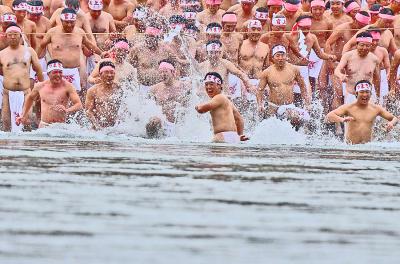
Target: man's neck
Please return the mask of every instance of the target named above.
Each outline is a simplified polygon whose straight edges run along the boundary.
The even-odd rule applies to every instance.
[[[274,64],[276,69],[279,71],[283,71],[286,65],[286,63],[284,63],[283,66],[277,65],[279,64]]]
[[[172,88],[176,82],[176,80],[172,78],[170,79],[168,79],[164,81],[164,85],[165,85],[167,89]]]
[[[108,84],[110,83],[102,83],[103,89],[108,91],[113,89],[114,85],[114,83]]]
[[[214,66],[218,66],[220,63],[220,59],[215,60],[211,60],[210,58],[209,62],[210,60],[210,65]]]
[[[334,18],[339,19],[344,15],[343,12],[338,12],[337,14],[333,13],[332,14]]]
[[[18,44],[14,45],[9,45],[10,49],[15,50],[16,50],[21,46]]]

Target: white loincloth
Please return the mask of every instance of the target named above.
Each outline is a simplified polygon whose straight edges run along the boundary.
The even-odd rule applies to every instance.
[[[324,60],[323,60],[317,56],[313,48],[310,53],[309,60],[310,61],[309,68],[309,77],[318,78],[323,64]],[[325,49],[321,48],[322,51]]]
[[[3,100],[2,102],[3,96],[3,77],[4,76],[0,75],[0,109],[2,109],[2,104]]]
[[[308,66],[296,66],[299,68],[300,72],[301,75],[305,83],[307,90],[307,91],[311,92],[310,84],[309,81]],[[301,93],[300,85],[296,84],[293,86],[293,92],[296,93]]]
[[[22,131],[23,127],[22,123],[18,126],[16,123],[16,118],[20,116],[22,116],[24,100],[25,95],[24,91],[9,91],[9,104],[11,116],[11,132],[18,132]]]
[[[44,57],[40,59],[39,58],[39,62],[41,66],[42,70],[42,74],[44,78],[44,80],[46,80],[48,79],[47,74],[47,63],[45,57]],[[30,69],[30,79],[32,79],[37,83],[38,81],[36,72],[33,69],[31,64]]]
[[[256,102],[256,95],[252,93],[247,93],[247,99],[248,101],[252,101]],[[250,83],[255,86],[258,87],[258,86],[260,82],[260,80],[256,79],[250,79]]]
[[[277,112],[276,114],[278,118],[286,118],[287,116],[287,110],[292,110],[297,112],[303,122],[306,122],[310,120],[310,116],[308,112],[305,110],[301,108],[297,107],[293,104],[288,104],[290,105],[282,105],[278,107]]]
[[[231,99],[240,98],[242,97],[242,93],[241,80],[236,75],[230,74],[228,76],[228,85],[229,95],[228,95]]]
[[[236,131],[225,131],[227,132],[223,132],[219,133],[222,134],[225,143],[238,143],[240,142],[240,138]]]
[[[150,92],[151,86],[148,86],[140,84],[139,87],[139,93],[142,97],[146,97],[148,96]]]
[[[63,71],[63,78],[69,82],[75,87],[76,91],[81,91],[80,77],[79,70],[78,68],[64,68]]]
[[[168,121],[165,121],[164,120],[162,128],[163,126],[165,136],[170,137],[172,137],[176,135],[176,124],[174,123],[172,123]]]
[[[380,84],[380,97],[379,101],[381,105],[383,102],[383,97],[387,95],[389,92],[389,87],[388,83],[387,74],[385,69],[382,69],[380,72],[380,79],[381,77]]]

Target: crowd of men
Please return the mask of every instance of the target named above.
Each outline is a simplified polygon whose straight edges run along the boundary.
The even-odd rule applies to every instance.
[[[2,129],[6,131],[18,131],[29,125],[43,127],[53,123],[65,122],[74,113],[83,111],[95,130],[113,126],[118,121],[124,83],[134,84],[140,95],[150,98],[162,108],[163,116],[151,117],[146,126],[147,136],[172,135],[178,118],[176,108],[187,105],[190,93],[211,98],[208,102],[194,107],[200,113],[211,113],[215,142],[237,142],[249,139],[244,134],[244,122],[241,114],[253,105],[261,118],[273,116],[288,120],[297,128],[309,122],[312,101],[318,100],[322,103],[327,123],[332,123],[335,133],[341,134],[341,123],[346,123],[346,140],[351,143],[363,143],[371,140],[374,122],[378,116],[388,120],[386,127],[389,131],[397,124],[397,118],[383,107],[398,115],[400,111],[397,102],[400,97],[398,74],[400,58],[400,1],[396,0],[368,0],[362,3],[357,0],[300,0],[137,0],[46,0],[2,0],[0,7],[1,26],[0,49]],[[200,75],[203,81],[202,89],[194,92],[194,77]]]

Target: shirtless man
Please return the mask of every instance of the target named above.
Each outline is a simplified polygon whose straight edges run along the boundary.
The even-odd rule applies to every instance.
[[[47,66],[47,73],[50,79],[43,82],[36,83],[33,89],[26,98],[21,116],[17,118],[16,123],[28,125],[30,123],[29,116],[33,103],[40,98],[41,106],[41,119],[39,124],[39,128],[42,128],[54,123],[65,123],[68,115],[82,109],[82,105],[78,95],[73,86],[62,78],[63,72],[62,63],[58,60],[50,60]],[[72,105],[70,106],[70,101]]]
[[[197,43],[197,46],[195,58],[199,63],[204,62],[207,58],[207,53],[206,46],[207,42],[215,40],[220,40],[222,32],[222,27],[220,24],[216,23],[210,23],[205,30],[205,39],[201,37]]]
[[[286,19],[286,31],[291,31],[293,26],[296,22],[296,20],[302,13],[302,12],[300,8],[301,4],[300,5],[300,0],[286,0],[284,3],[284,9],[279,12],[278,14],[284,15]]]
[[[389,131],[397,124],[398,120],[395,116],[380,106],[370,102],[372,90],[372,84],[367,80],[360,80],[355,85],[354,89],[356,93],[356,101],[352,103],[343,105],[329,113],[326,117],[326,122],[339,123],[346,123],[345,139],[348,144],[361,144],[369,142],[372,140],[372,135],[373,127],[377,116],[379,116],[389,121],[386,126],[386,130]]]
[[[331,22],[334,28],[345,22],[352,22],[352,18],[345,14],[344,9],[344,0],[332,0],[328,3],[330,3],[330,9],[326,11],[325,12],[324,16]]]
[[[233,6],[226,11],[231,12],[232,12],[236,13],[237,17],[237,22],[236,31],[241,32],[243,32],[243,24],[248,20],[253,19],[255,12],[254,8],[256,0],[241,0],[239,4]]]
[[[105,45],[106,40],[109,38],[109,33],[115,32],[116,30],[113,17],[109,13],[102,11],[103,7],[102,0],[89,0],[88,4],[89,6],[89,12],[85,14],[85,16],[89,22],[92,31],[95,37],[96,42],[98,47],[103,50],[106,48]]]
[[[17,24],[22,30],[24,34],[24,38],[33,49],[36,49],[36,40],[35,35],[36,31],[36,27],[35,23],[27,19],[26,20],[27,8],[27,3],[23,0],[14,0],[13,3],[13,10],[17,19]]]
[[[355,19],[355,15],[359,12],[361,8],[359,4],[355,1],[353,0],[349,0],[351,1],[347,1],[344,5],[344,9],[346,14],[352,18],[353,21]]]
[[[43,2],[39,0],[36,0],[28,2],[28,13],[27,18],[36,24],[36,34],[32,35],[35,37],[37,44],[40,44],[43,39],[45,34],[50,28],[50,24],[49,19],[43,16]],[[46,53],[42,51],[42,54],[37,54],[43,71],[44,76],[46,71],[47,65],[46,59],[45,57]],[[30,77],[32,81],[32,89],[33,87],[33,82],[38,81],[36,74],[31,68],[31,73]],[[35,52],[38,52],[39,47],[38,45]]]
[[[64,0],[45,0],[43,1],[44,9],[44,16],[49,19],[50,19],[52,15],[57,9],[65,7],[64,6]]]
[[[379,19],[379,13],[382,8],[383,7],[379,4],[374,4],[369,8],[368,12],[371,16],[371,24],[375,24],[378,19]]]
[[[89,40],[84,31],[76,26],[77,16],[75,10],[70,8],[65,8],[61,13],[60,17],[61,21],[61,25],[52,28],[48,31],[39,47],[39,55],[49,46],[50,47],[49,52],[52,59],[57,59],[62,61],[64,67],[63,72],[64,78],[71,82],[75,88],[79,93],[83,92],[81,87],[86,87],[81,84],[81,82],[79,71],[82,47],[85,46],[97,54],[99,55],[103,52],[96,45]]]
[[[226,11],[231,7],[236,4],[237,4],[237,0],[222,0],[222,2],[220,8]]]
[[[129,42],[132,46],[136,45],[136,43],[143,41],[143,34],[141,34],[145,32],[146,27],[145,22],[147,15],[148,15],[146,11],[143,7],[138,6],[135,9],[132,16],[132,24],[127,26],[123,31],[123,35],[127,38]]]
[[[270,20],[268,16],[268,9],[265,7],[258,7],[255,12],[255,14],[253,18],[249,20],[248,20],[244,23],[243,24],[243,29],[246,33],[245,38],[247,38],[248,25],[249,21],[254,20],[252,19],[257,20],[261,23],[262,27],[262,33],[264,33],[270,31]]]
[[[101,78],[99,70],[100,65],[104,61],[112,61],[115,68],[115,82],[122,85],[125,81],[137,83],[137,71],[127,60],[129,53],[129,45],[127,39],[117,39],[113,47],[109,52],[109,58],[103,59],[99,61],[96,65],[94,69],[88,79],[88,82],[92,84],[97,84],[101,82]]]
[[[151,87],[149,95],[154,99],[157,105],[161,106],[163,115],[165,115],[166,120],[156,117],[151,118],[149,122],[146,126],[146,133],[148,137],[153,138],[158,137],[163,134],[170,137],[176,134],[175,127],[178,117],[176,113],[179,106],[186,107],[189,99],[189,95],[191,87],[189,83],[185,83],[179,80],[179,76],[176,70],[174,61],[169,60],[161,60],[159,66],[159,72],[162,78],[161,82]]]
[[[93,129],[97,130],[108,127],[111,127],[115,125],[117,121],[119,109],[122,97],[122,91],[118,84],[115,81],[115,67],[113,63],[108,61],[105,61],[100,63],[99,69],[101,81],[97,84],[89,89],[86,96],[85,107],[87,116],[91,122]]]
[[[380,67],[379,69],[380,62],[376,55],[371,52],[372,36],[370,32],[363,32],[358,34],[357,35],[357,49],[344,53],[334,73],[341,81],[346,83],[346,87],[344,97],[344,103],[347,104],[356,101],[355,92],[354,88],[356,83],[361,80],[373,81],[376,91],[377,98],[380,98]],[[342,90],[341,87],[336,92],[336,107],[341,104],[337,102],[341,99],[341,94]]]
[[[167,20],[170,16],[175,15],[182,15],[183,13],[183,9],[180,4],[180,1],[178,0],[169,0],[167,4],[163,7],[160,9],[159,14],[167,18]]]
[[[221,42],[217,40],[209,41],[206,46],[208,59],[205,61],[199,64],[200,72],[205,75],[208,72],[218,72],[223,78],[227,80],[229,73],[235,75],[241,79],[247,88],[248,91],[255,90],[249,79],[246,74],[239,69],[231,62],[225,59],[222,59],[223,48]],[[231,87],[228,88],[228,84],[222,85],[224,94],[233,98],[242,97],[244,90],[243,88],[241,93],[236,90],[231,90]]]
[[[268,0],[267,4],[268,10],[268,15],[270,20],[272,20],[273,16],[277,14],[281,11],[283,5],[283,1],[281,0]]]
[[[262,25],[260,21],[256,20],[249,20],[248,23],[248,39],[244,40],[240,48],[239,55],[239,65],[245,72],[250,79],[259,79],[259,75],[268,65],[268,60],[269,48],[268,44],[259,41],[261,36]]]
[[[235,13],[231,12],[226,12],[222,17],[222,25],[223,29],[220,41],[221,41],[224,47],[224,58],[232,62],[237,65],[238,63],[238,55],[240,46],[243,40],[243,35],[239,33],[235,32],[237,21],[237,17]]]
[[[0,50],[2,50],[8,46],[7,38],[5,33],[10,24],[17,23],[17,21],[16,16],[12,13],[6,13],[2,15],[1,20],[1,24],[0,43]]]
[[[36,52],[30,47],[20,45],[22,31],[20,27],[14,23],[10,24],[5,33],[7,38],[8,47],[0,51],[0,66],[3,73],[3,89],[2,113],[3,131],[13,131],[11,132],[21,131],[22,127],[16,124],[16,117],[22,114],[22,108],[25,97],[29,92],[30,84],[29,76],[30,66],[37,72],[39,81],[43,81],[43,77],[41,67]]]
[[[297,67],[287,62],[287,52],[285,47],[281,45],[275,45],[272,49],[273,64],[261,73],[260,78],[260,83],[256,94],[259,113],[263,116],[275,115],[279,118],[290,120],[293,126],[297,127],[310,119],[308,112],[301,108],[295,106],[293,88],[295,81],[300,86],[301,94],[306,107],[310,106],[311,99],[303,79]],[[268,104],[267,113],[264,105],[264,99],[265,91],[267,84]]]
[[[209,25],[207,24],[215,22],[217,23],[221,23],[222,19],[222,15],[226,12],[224,10],[220,9],[221,1],[222,0],[207,0],[206,3],[207,8],[205,9],[201,12],[197,14],[197,21],[202,24],[205,25]]]
[[[136,5],[136,0],[111,0],[110,4],[108,7],[108,11],[112,16],[114,19],[115,25],[118,31],[122,32],[127,25],[128,27],[129,21],[132,17],[133,12],[137,4]]]
[[[228,143],[238,143],[247,139],[243,134],[244,126],[244,122],[239,112],[230,100],[222,92],[223,81],[221,75],[216,72],[209,72],[205,75],[204,82],[206,91],[211,100],[207,103],[195,106],[196,111],[201,114],[210,112],[212,120],[213,130],[214,135],[213,142]]]

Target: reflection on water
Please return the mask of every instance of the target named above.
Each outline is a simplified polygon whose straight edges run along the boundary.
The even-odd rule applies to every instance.
[[[154,141],[109,141],[66,139],[27,139],[0,139],[0,215],[1,223],[0,263],[398,263],[400,243],[400,147],[340,147],[296,145],[291,146],[273,145],[264,146],[250,145],[234,146],[191,143],[161,143]]]

